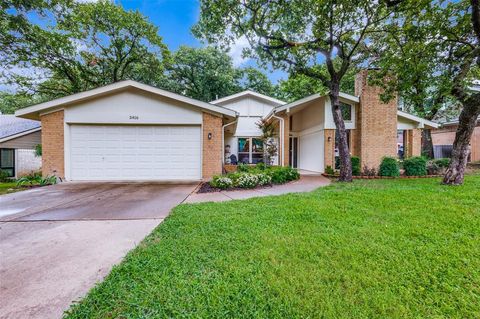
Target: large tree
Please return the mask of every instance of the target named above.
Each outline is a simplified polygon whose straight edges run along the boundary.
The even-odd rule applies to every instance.
[[[229,44],[243,37],[249,41],[252,49],[249,53],[264,63],[271,63],[274,67],[296,72],[320,81],[328,89],[331,102],[333,115],[339,137],[340,169],[340,181],[352,181],[352,176],[350,156],[347,141],[347,134],[341,112],[339,99],[340,85],[345,74],[352,68],[359,67],[364,61],[364,48],[369,44],[369,36],[374,32],[378,32],[381,24],[390,18],[394,9],[401,0],[386,1],[312,0],[272,1],[266,0],[201,0],[201,15],[199,23],[194,29],[197,34],[212,42],[218,41]],[[326,64],[328,75],[317,71],[318,64]]]
[[[164,71],[162,59],[168,58],[168,51],[158,33],[158,29],[138,12],[125,10],[109,1],[103,0],[93,3],[81,3],[69,1],[38,1],[10,1],[2,2],[3,13],[6,22],[1,24],[2,32],[0,39],[2,46],[0,57],[4,79],[18,89],[37,93],[51,98],[74,93],[126,79],[134,79],[155,85],[162,81]]]

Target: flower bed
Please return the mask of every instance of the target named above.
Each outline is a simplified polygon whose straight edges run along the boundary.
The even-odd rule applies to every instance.
[[[443,177],[443,175],[439,174],[435,174],[437,175],[432,175],[412,176],[408,176],[402,175],[397,177],[385,176],[378,176],[380,175],[370,176],[366,175],[352,176],[353,179],[394,179],[398,178],[400,179],[421,178],[428,178],[439,177]],[[333,174],[335,175],[329,174],[325,174],[324,172],[323,176],[330,178],[337,178],[340,176],[337,174]]]
[[[236,171],[227,173],[226,175],[216,175],[210,182],[201,184],[197,192],[202,193],[224,190],[251,189],[271,186],[273,184],[283,184],[298,179],[300,175],[297,170],[289,167],[271,166],[268,167],[263,164],[259,164],[255,166],[243,165],[239,165]]]

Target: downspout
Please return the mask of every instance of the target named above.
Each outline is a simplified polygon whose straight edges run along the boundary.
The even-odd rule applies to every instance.
[[[285,145],[284,140],[284,119],[275,115],[273,112],[272,117],[278,119],[280,122],[280,139],[281,151],[280,166],[284,166]]]
[[[222,126],[222,137],[221,135],[222,143],[222,168],[224,168],[225,162],[225,150],[224,131],[226,127],[231,125],[237,123],[238,119],[235,119],[235,121],[229,123]]]

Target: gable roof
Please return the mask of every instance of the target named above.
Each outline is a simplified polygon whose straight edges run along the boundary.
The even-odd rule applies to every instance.
[[[327,96],[327,94],[322,95],[318,93],[316,93],[293,102],[276,107],[273,111],[276,113],[284,110],[288,110],[309,102],[313,101],[320,98]],[[355,96],[341,92],[339,94],[340,99],[342,99],[352,103],[359,103],[359,98]]]
[[[0,141],[3,142],[13,138],[28,134],[41,130],[41,123],[38,121],[24,119],[15,117],[15,115],[0,115]]]
[[[255,97],[262,100],[267,101],[271,103],[276,104],[276,106],[285,104],[286,102],[282,101],[266,95],[252,91],[253,90],[246,90],[241,92],[221,98],[210,102],[210,103],[215,104],[223,103],[232,100],[242,97],[249,96]]]
[[[19,117],[34,119],[38,119],[40,114],[59,107],[65,106],[71,103],[83,101],[120,91],[130,88],[134,88],[157,95],[169,98],[216,113],[232,117],[237,117],[237,112],[221,106],[211,104],[161,89],[132,80],[125,80],[97,88],[67,96],[27,107],[16,111],[15,115]]]

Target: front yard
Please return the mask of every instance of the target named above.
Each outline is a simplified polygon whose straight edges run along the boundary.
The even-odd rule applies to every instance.
[[[439,179],[377,180],[358,180],[351,184],[336,184],[308,193],[259,198],[241,201],[178,206],[168,218],[97,287],[81,302],[73,307],[67,318],[321,318],[480,318],[480,175],[469,175],[462,187],[439,186]]]
[[[22,190],[24,189],[21,187],[17,187],[16,182],[0,182],[0,195],[1,195]]]

